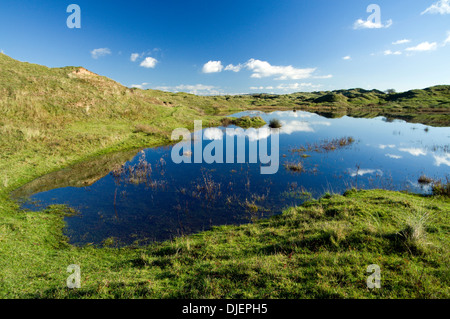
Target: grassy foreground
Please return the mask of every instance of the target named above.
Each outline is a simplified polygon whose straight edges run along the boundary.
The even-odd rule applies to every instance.
[[[23,212],[8,194],[24,184],[47,173],[109,153],[168,143],[170,132],[177,127],[193,128],[193,120],[203,119],[205,126],[220,125],[223,114],[240,110],[270,107],[278,109],[300,107],[300,103],[292,103],[293,96],[278,97],[272,106],[266,103],[266,97],[200,97],[188,94],[129,89],[111,80],[74,67],[51,69],[42,66],[18,62],[0,53],[0,254],[0,298],[221,298],[225,297],[246,298],[448,298],[450,283],[448,263],[450,201],[444,197],[428,197],[384,191],[349,192],[344,196],[324,198],[287,211],[281,216],[238,227],[218,227],[211,231],[147,247],[72,247],[61,233],[64,226],[63,216],[73,213],[65,207],[55,206],[40,212]],[[371,264],[379,264],[382,272],[382,289],[370,290],[366,288],[366,267]],[[71,264],[81,265],[82,288],[77,290],[66,289],[67,267]],[[339,95],[338,102],[321,101],[323,109],[337,110],[342,99]],[[432,120],[448,125],[445,116],[430,114]],[[99,161],[106,173],[112,163]],[[444,96],[438,110],[447,108]],[[117,162],[125,159],[130,154],[116,157]],[[87,174],[86,178],[95,181],[97,176]],[[404,108],[399,104],[392,105],[396,109]]]
[[[78,248],[69,245],[61,234],[64,224],[61,217],[70,212],[61,207],[52,207],[40,213],[20,212],[12,205],[3,210],[2,235],[0,260],[1,270],[0,297],[51,298],[450,298],[449,255],[449,222],[450,200],[442,198],[426,198],[416,195],[376,190],[372,191],[349,191],[343,196],[332,196],[287,210],[283,215],[246,225],[217,227],[210,231],[147,247],[103,248],[86,247]],[[66,267],[71,264],[81,265],[82,289],[71,290],[65,287],[67,276]],[[381,289],[369,290],[366,285],[367,267],[372,263],[381,267]]]

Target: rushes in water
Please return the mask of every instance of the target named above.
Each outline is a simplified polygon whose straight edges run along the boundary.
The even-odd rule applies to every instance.
[[[448,175],[445,182],[441,181],[434,181],[432,187],[432,191],[433,195],[448,197],[450,197],[450,178]]]
[[[434,181],[433,179],[426,176],[427,175],[423,175],[419,177],[418,182],[420,184],[425,184],[423,185],[430,184]]]
[[[301,146],[293,149],[290,151],[294,153],[313,152],[317,152],[317,153],[334,151],[340,149],[347,147],[353,144],[356,140],[352,137],[343,137],[341,138],[337,138],[329,140],[324,140],[319,143],[315,143],[311,144],[309,143],[304,146]]]
[[[299,163],[285,163],[284,166],[286,169],[290,171],[299,173],[304,172],[304,168],[302,162],[297,162]]]

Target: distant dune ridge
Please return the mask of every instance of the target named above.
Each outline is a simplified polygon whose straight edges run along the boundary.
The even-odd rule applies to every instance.
[[[152,111],[153,106],[186,107],[202,113],[211,114],[223,113],[230,109],[272,108],[276,109],[293,107],[297,109],[317,112],[334,117],[346,115],[369,117],[379,116],[398,117],[409,121],[425,123],[437,126],[447,126],[450,122],[449,108],[450,104],[450,85],[441,85],[398,93],[392,90],[388,93],[376,89],[368,90],[360,88],[330,91],[302,92],[280,95],[261,93],[237,95],[201,96],[180,92],[174,93],[155,90],[144,90],[136,88],[129,88],[104,76],[96,74],[83,67],[48,68],[40,65],[17,61],[0,53],[0,110],[4,108],[20,110],[23,120],[36,120],[56,114],[61,117],[81,119],[86,116],[101,118],[137,116],[145,108],[144,114]],[[53,111],[48,113],[50,105]]]

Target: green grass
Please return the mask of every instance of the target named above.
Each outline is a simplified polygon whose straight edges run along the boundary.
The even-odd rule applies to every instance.
[[[284,96],[260,95],[201,97],[185,93],[175,93],[127,88],[105,77],[81,72],[75,67],[51,69],[42,66],[18,62],[0,53],[0,236],[0,298],[345,298],[448,298],[450,286],[448,264],[450,202],[447,196],[428,197],[385,191],[350,191],[343,196],[334,195],[287,210],[280,216],[246,225],[217,227],[210,231],[144,247],[115,248],[113,239],[108,240],[105,247],[76,247],[69,245],[63,235],[64,217],[76,213],[63,206],[53,206],[39,212],[24,211],[10,198],[10,192],[41,176],[39,182],[33,182],[17,191],[19,195],[45,190],[54,185],[63,187],[89,185],[133,156],[137,149],[170,143],[169,136],[173,128],[186,127],[192,130],[194,120],[202,119],[205,126],[221,125],[223,115],[247,109],[288,109],[294,107],[317,111],[330,112],[331,116],[348,112],[347,105],[364,104],[367,96],[374,101],[383,94],[375,91],[350,90],[352,97],[338,91],[354,104],[340,105],[343,99],[316,107],[311,101],[328,93],[298,93]],[[410,99],[422,101],[428,97],[418,92],[413,97],[400,96],[390,104],[366,113],[359,106],[353,109],[360,116],[375,116],[379,111],[407,114],[404,107]],[[366,289],[367,266],[374,263],[380,265],[382,272],[382,290]],[[82,288],[77,290],[66,289],[67,267],[71,264],[81,265]],[[439,110],[446,108],[446,90],[426,90],[427,95],[436,94],[433,101],[425,106]],[[409,111],[412,115],[429,116],[431,122],[448,125],[448,117],[419,112],[414,105]]]
[[[90,247],[76,248],[68,245],[60,232],[64,224],[61,217],[71,213],[62,207],[53,207],[39,213],[21,212],[11,205],[3,214],[1,255],[0,260],[1,270],[0,297],[49,298],[448,298],[450,294],[450,283],[448,263],[450,201],[446,198],[432,198],[379,190],[369,191],[351,191],[342,196],[335,195],[286,210],[283,215],[245,225],[216,227],[210,231],[146,247],[115,248],[111,247],[98,248]],[[67,278],[66,267],[71,264],[81,265],[82,289],[70,290],[64,286]],[[382,289],[369,290],[366,286],[366,269],[371,263],[381,266]]]
[[[250,128],[259,128],[265,125],[266,125],[266,123],[261,117],[257,116],[253,117],[248,116],[244,116],[240,118],[227,117],[222,120],[222,125],[228,126],[229,125],[234,125],[245,129]]]

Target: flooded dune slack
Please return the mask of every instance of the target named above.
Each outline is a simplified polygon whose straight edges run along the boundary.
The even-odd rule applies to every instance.
[[[248,155],[244,162],[237,160],[227,161],[226,139],[239,140],[237,134],[228,134],[225,127],[203,129],[201,147],[196,146],[197,141],[193,137],[191,150],[183,150],[179,155],[193,160],[198,152],[202,152],[213,143],[222,141],[216,145],[223,145],[223,163],[212,163],[189,161],[173,161],[171,155],[174,145],[142,150],[137,154],[128,152],[106,156],[92,164],[82,163],[75,168],[51,174],[34,181],[18,190],[15,195],[21,198],[23,208],[38,210],[53,204],[66,204],[79,212],[76,216],[66,217],[65,233],[72,244],[81,245],[90,243],[100,244],[113,236],[120,244],[145,243],[164,240],[209,229],[214,225],[242,224],[281,213],[287,207],[298,205],[308,199],[328,193],[340,193],[350,188],[366,189],[379,188],[426,193],[430,191],[428,186],[418,182],[420,177],[427,176],[434,180],[446,178],[450,167],[450,127],[438,128],[396,120],[392,121],[381,117],[370,119],[358,119],[347,117],[331,119],[312,113],[296,111],[266,113],[251,111],[232,115],[233,117],[260,116],[268,123],[275,118],[283,124],[279,132],[279,165],[276,174],[261,174],[261,167],[266,166],[260,160],[250,161]],[[245,150],[257,149],[261,139],[267,139],[269,146],[273,138],[266,126],[245,135]],[[233,143],[233,152],[237,149],[239,143]]]

